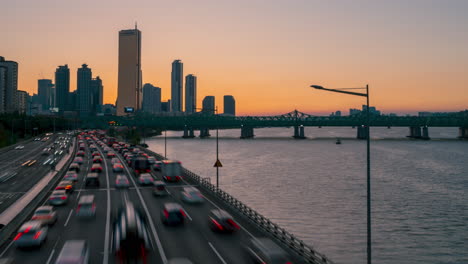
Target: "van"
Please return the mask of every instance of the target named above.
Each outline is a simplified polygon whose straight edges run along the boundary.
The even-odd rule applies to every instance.
[[[99,187],[100,185],[99,177],[98,173],[88,173],[85,180],[85,186],[94,186]]]
[[[89,259],[89,251],[87,243],[85,240],[67,240],[64,245],[55,263],[56,264],[77,264],[88,263]]]
[[[95,196],[93,195],[85,195],[80,197],[76,211],[76,214],[78,217],[85,218],[95,217],[96,207],[94,201]]]

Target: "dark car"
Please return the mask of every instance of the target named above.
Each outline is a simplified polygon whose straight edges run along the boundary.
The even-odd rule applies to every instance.
[[[216,232],[227,233],[232,233],[239,230],[240,228],[238,224],[234,221],[232,216],[225,211],[220,209],[213,209],[215,210],[211,210],[208,218],[209,222],[210,229]]]
[[[98,187],[100,186],[99,175],[96,173],[88,173],[85,180],[85,186],[94,186]]]
[[[103,160],[102,159],[100,156],[95,156],[94,158],[93,156],[93,161],[91,162],[96,163],[102,163]]]
[[[74,171],[79,172],[80,170],[80,165],[77,163],[72,163],[69,168],[69,171]]]
[[[245,249],[251,260],[255,263],[276,264],[292,264],[288,259],[287,253],[279,246],[270,239],[268,238],[252,238],[245,247]]]
[[[186,215],[186,213],[182,206],[176,203],[165,203],[163,207],[163,209],[161,213],[161,217],[163,224],[168,225],[183,225],[185,221]]]

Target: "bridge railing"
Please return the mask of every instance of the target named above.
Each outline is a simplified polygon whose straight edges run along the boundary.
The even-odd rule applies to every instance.
[[[285,245],[298,255],[304,258],[307,263],[322,264],[329,264],[334,263],[324,255],[318,252],[290,233],[283,228],[272,222],[268,219],[243,203],[228,193],[217,187],[204,178],[184,168],[182,168],[184,175],[189,177],[193,181],[199,184],[202,188],[223,201],[228,205],[236,210],[246,217],[258,227],[271,235],[284,245]],[[147,149],[145,150],[159,159],[165,159],[165,157]]]

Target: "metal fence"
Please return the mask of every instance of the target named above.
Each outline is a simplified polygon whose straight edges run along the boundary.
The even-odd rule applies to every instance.
[[[182,167],[182,169],[184,176],[198,184],[206,191],[223,201],[229,206],[233,208],[246,217],[259,228],[273,236],[284,245],[303,258],[307,263],[322,264],[329,264],[334,263],[329,259],[325,255],[321,254],[287,231],[260,214],[237,199],[228,193],[217,187],[204,178]],[[144,150],[157,158],[162,161],[165,157],[148,149]]]

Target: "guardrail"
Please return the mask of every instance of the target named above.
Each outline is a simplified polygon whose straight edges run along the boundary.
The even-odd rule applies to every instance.
[[[72,143],[72,146],[74,146],[73,150],[69,158],[64,165],[52,178],[49,182],[27,206],[20,212],[7,224],[0,230],[0,246],[2,246],[12,235],[30,216],[33,212],[46,198],[48,194],[57,184],[62,178],[68,169],[69,166],[72,162],[76,152],[76,143]]]
[[[204,178],[184,168],[182,168],[183,173],[198,184],[205,190],[209,192],[223,201],[229,206],[235,209],[254,223],[258,227],[271,235],[304,259],[307,263],[322,264],[332,264],[333,262],[324,255],[318,252],[308,245],[287,231],[243,203],[231,195],[212,184]],[[141,148],[143,149],[160,160],[166,157],[147,149]]]

